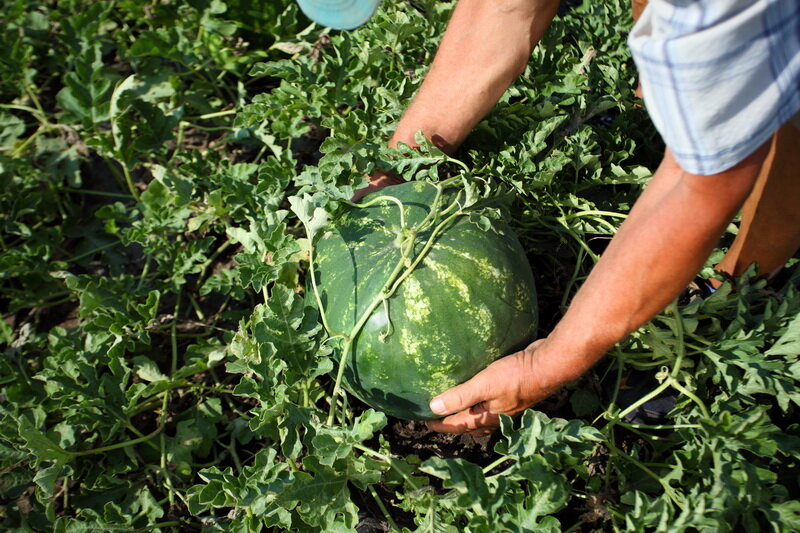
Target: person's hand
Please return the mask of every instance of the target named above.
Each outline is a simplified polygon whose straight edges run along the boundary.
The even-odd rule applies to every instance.
[[[521,351],[497,360],[466,382],[456,386],[435,397],[429,406],[434,413],[442,415],[450,415],[443,419],[427,421],[429,429],[439,432],[450,433],[469,433],[475,436],[487,435],[499,427],[499,415],[504,414],[513,416],[523,411],[548,396],[557,389],[558,385],[544,385],[539,368],[540,362],[536,352],[545,339],[540,339]]]
[[[397,175],[391,172],[377,171],[368,178],[369,182],[367,186],[356,191],[351,199],[352,202],[357,202],[366,195],[371,193],[384,187],[404,183],[404,180]]]

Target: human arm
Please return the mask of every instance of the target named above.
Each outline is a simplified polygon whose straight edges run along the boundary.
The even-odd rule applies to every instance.
[[[516,414],[544,398],[564,384],[577,378],[599,360],[611,347],[651,318],[676,297],[701,267],[715,245],[720,235],[749,194],[766,154],[766,147],[762,146],[738,165],[714,176],[699,176],[683,171],[668,151],[647,188],[579,291],[561,321],[546,339],[538,341],[522,351],[499,360],[467,382],[451,389],[435,398],[431,407],[436,414],[451,415],[444,419],[428,422],[431,429],[444,432],[480,431],[497,427],[500,414]]]
[[[420,131],[444,152],[452,154],[474,127],[497,102],[517,76],[523,72],[533,49],[549,25],[558,7],[558,0],[460,0],[455,8],[430,69],[413,101],[402,117],[388,145],[395,147],[399,141],[413,146],[416,133]]]
[[[497,102],[516,77],[522,73],[533,49],[550,23],[558,7],[558,0],[460,0],[455,8],[432,64],[417,94],[399,122],[388,144],[395,148],[400,142],[416,148],[415,135],[419,131],[445,153],[452,154],[475,126]],[[370,177],[368,187],[357,192],[355,199],[380,188],[402,182],[399,178],[388,173],[377,172]]]

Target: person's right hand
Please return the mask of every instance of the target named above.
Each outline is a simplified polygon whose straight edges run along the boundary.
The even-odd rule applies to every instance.
[[[547,339],[541,339],[534,342],[522,351],[500,358],[469,380],[438,395],[431,401],[430,408],[436,415],[450,415],[442,419],[427,421],[428,428],[434,431],[446,433],[469,433],[475,436],[487,435],[500,426],[500,414],[514,416],[548,396],[561,387],[562,383],[546,383],[545,375],[553,373],[553,369],[542,368],[543,362],[538,351]]]
[[[368,177],[369,184],[365,187],[356,191],[350,201],[357,202],[366,195],[385,187],[400,184],[406,182],[396,174],[391,172],[377,171]]]

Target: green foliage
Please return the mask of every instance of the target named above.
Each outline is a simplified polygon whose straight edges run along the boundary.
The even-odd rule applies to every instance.
[[[332,352],[341,339],[325,338],[314,298],[305,293],[305,278],[315,237],[371,171],[392,169],[404,176],[469,184],[470,200],[505,197],[539,280],[544,333],[553,325],[654,168],[661,147],[635,94],[636,74],[624,43],[630,22],[627,1],[585,2],[556,19],[521,77],[466,141],[454,160],[425,143],[412,156],[383,145],[423,78],[454,4],[433,0],[384,4],[370,24],[345,34],[311,25],[292,1],[190,0],[169,2],[0,0],[0,311],[0,527],[10,531],[348,531],[371,524],[404,531],[504,531],[623,530],[791,531],[800,529],[800,427],[795,421],[800,404],[800,277],[796,265],[772,288],[748,275],[710,296],[671,307],[622,343],[559,404],[502,421],[501,432],[483,454],[471,454],[465,442],[419,433],[410,447],[399,441],[396,421],[334,392]],[[612,401],[629,369],[662,369],[660,388],[674,391],[680,400],[662,427],[629,424]]]

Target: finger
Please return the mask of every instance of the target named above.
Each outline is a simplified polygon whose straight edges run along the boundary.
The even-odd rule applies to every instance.
[[[368,182],[367,186],[354,192],[353,196],[351,198],[351,202],[357,202],[367,195],[380,189],[388,186],[400,184],[405,182],[405,180],[393,172],[377,171],[368,177]]]
[[[464,433],[488,429],[492,430],[499,427],[499,415],[489,411],[481,405],[460,412],[440,420],[432,420],[427,422],[428,428],[434,431],[445,433]]]
[[[357,202],[367,195],[380,189],[381,187],[377,185],[370,183],[365,187],[354,192],[353,196],[351,198],[351,202]]]
[[[441,416],[457,413],[478,404],[487,399],[487,372],[484,370],[466,382],[451,388],[435,397],[431,401],[429,406],[432,412]]]

